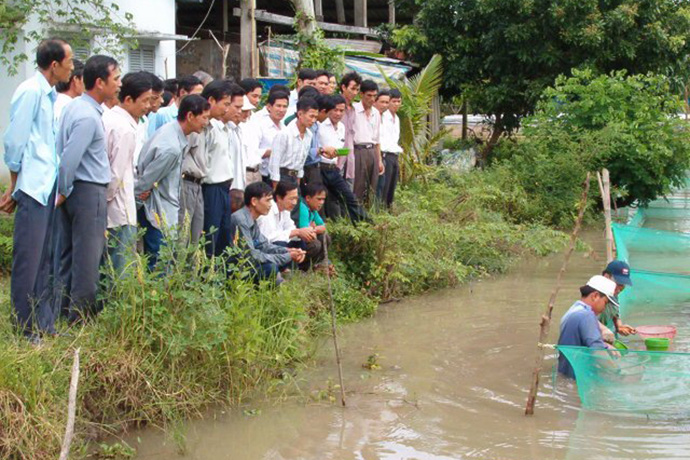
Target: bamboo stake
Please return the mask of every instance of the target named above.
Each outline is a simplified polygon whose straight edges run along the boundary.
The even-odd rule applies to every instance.
[[[341,355],[337,337],[336,318],[336,313],[332,289],[330,270],[327,264],[326,274],[328,282],[328,288],[330,300],[331,320],[331,326],[337,365],[341,398],[341,403],[344,408],[346,405],[344,383],[341,359]],[[324,235],[324,252],[325,262],[329,265],[328,246],[328,234],[327,231]]]
[[[614,242],[612,230],[611,205],[610,184],[610,177],[608,169],[604,168],[602,171],[602,177],[604,193],[602,196],[604,211],[606,231],[607,264],[614,260]]]
[[[560,290],[563,276],[565,272],[571,256],[574,251],[577,239],[587,205],[587,199],[590,183],[590,174],[588,173],[585,180],[582,194],[579,206],[579,211],[571,237],[570,242],[565,254],[563,263],[557,277],[556,284],[551,294],[547,308],[540,321],[540,332],[537,355],[535,361],[535,366],[532,377],[532,382],[527,401],[525,411],[525,415],[533,415],[534,411],[534,407],[538,393],[538,389],[541,370],[543,365],[544,355],[543,344],[547,341],[553,311],[557,296]]]
[[[68,400],[68,418],[66,428],[65,436],[64,436],[59,460],[68,460],[70,449],[74,434],[74,430],[76,409],[76,404],[78,383],[80,372],[80,348],[77,348],[74,353],[74,358],[71,376]]]

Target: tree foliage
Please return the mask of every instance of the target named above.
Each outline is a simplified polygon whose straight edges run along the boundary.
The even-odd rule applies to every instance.
[[[560,76],[556,81],[555,86],[547,89],[535,115],[526,121],[524,130],[525,142],[543,146],[542,150],[554,155],[569,149],[571,162],[583,165],[583,170],[598,170],[605,167],[609,169],[620,206],[636,201],[643,205],[670,192],[672,187],[684,185],[686,171],[690,166],[690,133],[688,123],[678,117],[683,102],[671,93],[668,78],[650,75],[628,75],[623,71],[597,76],[592,70],[573,70],[573,77]]]
[[[0,64],[11,74],[16,74],[19,65],[29,58],[25,53],[16,53],[18,45],[22,39],[37,43],[44,38],[54,35],[62,37],[63,33],[69,33],[69,42],[73,45],[89,44],[93,52],[106,52],[118,56],[123,50],[124,45],[136,46],[136,41],[132,38],[135,32],[132,13],[121,11],[118,3],[104,0],[52,0],[48,1],[32,0],[15,0],[8,2],[0,2],[0,28],[2,32],[0,39]],[[26,29],[33,18],[40,25],[39,29]]]
[[[421,61],[435,54],[443,55],[445,71],[444,91],[451,95],[462,93],[476,112],[493,115],[495,123],[494,143],[504,131],[510,132],[519,126],[520,119],[532,112],[543,90],[561,74],[569,75],[572,68],[587,66],[601,73],[624,69],[633,74],[651,72],[665,74],[681,85],[687,77],[687,56],[690,51],[690,7],[686,1],[665,0],[415,0],[419,11],[414,24],[397,30],[394,34],[395,43]]]

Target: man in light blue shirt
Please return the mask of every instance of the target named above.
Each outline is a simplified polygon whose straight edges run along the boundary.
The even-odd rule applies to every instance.
[[[608,302],[615,302],[615,296],[616,283],[600,275],[592,277],[585,286],[580,287],[581,299],[573,304],[561,319],[560,332],[558,345],[587,347],[595,349],[602,349],[611,348],[603,340],[597,316],[603,312]],[[561,374],[571,378],[575,378],[573,368],[564,355],[560,353],[558,369]]]
[[[135,195],[144,203],[137,211],[139,225],[145,229],[143,240],[145,253],[149,256],[148,264],[149,270],[155,268],[159,252],[165,236],[170,236],[172,231],[177,227],[180,205],[180,188],[183,153],[188,144],[187,136],[192,133],[201,133],[208,123],[210,114],[210,104],[200,95],[193,95],[186,98],[181,102],[177,120],[169,123],[159,130],[142,148],[137,168],[138,174],[135,184]]]
[[[39,340],[36,334],[40,331],[53,332],[54,319],[47,296],[52,254],[56,181],[58,170],[58,159],[55,149],[54,103],[56,99],[55,84],[69,80],[73,68],[72,49],[66,42],[58,39],[44,40],[38,47],[36,58],[38,69],[36,74],[21,84],[14,93],[11,103],[10,121],[4,136],[5,161],[10,171],[11,183],[6,192],[0,199],[0,210],[10,213],[16,209],[13,243],[13,259],[11,283],[11,300],[14,308],[17,330],[33,340]]]
[[[59,264],[58,279],[63,292],[55,302],[62,312],[67,312],[69,321],[73,323],[83,319],[86,315],[97,312],[96,299],[99,277],[99,268],[105,245],[105,235],[107,224],[107,208],[106,191],[111,178],[110,164],[106,149],[104,126],[101,118],[103,102],[117,97],[121,86],[119,65],[111,56],[95,55],[86,61],[83,73],[85,93],[66,107],[62,115],[57,144],[57,151],[61,158],[58,185],[58,247]]]

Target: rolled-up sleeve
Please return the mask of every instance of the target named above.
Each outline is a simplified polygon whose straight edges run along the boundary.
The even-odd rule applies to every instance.
[[[11,104],[10,113],[10,120],[4,135],[4,158],[9,170],[16,173],[20,171],[24,153],[29,141],[31,130],[35,116],[40,107],[40,90],[26,90],[21,93],[16,95]]]
[[[81,162],[82,158],[93,139],[97,131],[97,119],[92,117],[84,117],[76,120],[73,125],[68,127],[67,139],[63,147],[59,171],[59,193],[65,197],[69,196],[73,188],[73,184],[77,168]]]

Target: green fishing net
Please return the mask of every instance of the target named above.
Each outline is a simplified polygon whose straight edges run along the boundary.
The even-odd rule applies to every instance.
[[[673,232],[651,228],[617,224],[612,225],[618,259],[628,262],[632,269],[666,273],[673,273],[690,275],[690,234]]]
[[[585,347],[557,346],[558,351],[564,354],[575,371],[579,396],[583,407],[588,409],[602,411],[674,415],[690,415],[690,353],[635,351],[614,352],[606,350],[596,350]]]

